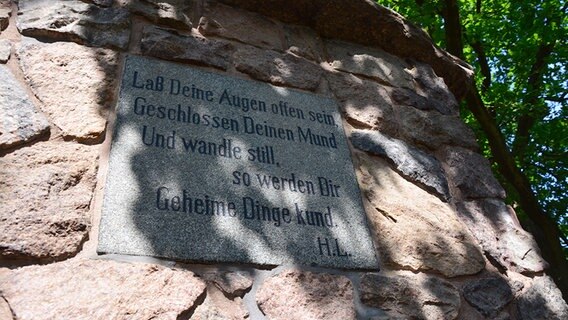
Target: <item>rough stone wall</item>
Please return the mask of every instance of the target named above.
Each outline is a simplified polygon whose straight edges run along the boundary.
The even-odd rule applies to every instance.
[[[78,1],[0,0],[0,257],[0,319],[465,319],[568,319],[568,307],[546,272],[546,266],[531,235],[521,228],[512,209],[504,204],[505,192],[492,175],[488,161],[481,156],[473,134],[459,118],[456,98],[471,72],[452,57],[424,41],[422,34],[395,14],[365,1],[331,1],[326,5],[316,1],[269,1],[251,8],[252,1],[146,1],[106,0]],[[285,265],[270,270],[231,264],[213,265],[186,264],[141,257],[97,256],[96,250],[99,216],[110,142],[107,133],[111,131],[122,61],[126,53],[145,55],[234,76],[253,79],[335,98],[341,109],[364,202],[381,265],[378,274]],[[371,11],[384,28],[370,36],[350,35],[363,29]],[[417,54],[400,43],[424,49]]]

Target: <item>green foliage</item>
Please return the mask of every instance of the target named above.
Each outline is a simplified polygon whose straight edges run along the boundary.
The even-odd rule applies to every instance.
[[[566,0],[527,0],[523,1],[497,0],[458,0],[460,20],[462,26],[463,56],[475,69],[477,86],[485,104],[495,119],[519,167],[528,178],[539,201],[545,212],[557,222],[563,235],[563,247],[568,250],[568,243],[564,242],[568,234],[568,170],[566,166],[568,159],[568,82],[566,66],[568,55],[568,20]],[[378,0],[377,2],[398,12],[424,29],[438,46],[445,47],[444,6],[447,1],[399,0]],[[475,130],[484,154],[491,160],[491,152],[484,133],[466,108],[462,108],[463,119]],[[518,197],[505,178],[495,171],[508,191],[510,204],[515,206],[522,219],[524,213],[516,205]],[[525,140],[519,127],[528,118],[532,119]]]

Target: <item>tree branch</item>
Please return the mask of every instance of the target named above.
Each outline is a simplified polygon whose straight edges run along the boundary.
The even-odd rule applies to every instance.
[[[476,40],[470,44],[477,56],[480,66],[480,70],[483,77],[483,81],[482,92],[485,93],[489,88],[492,82],[490,69],[484,49],[480,41]]]
[[[536,123],[547,115],[547,110],[538,108],[538,103],[540,88],[542,85],[543,74],[546,70],[547,65],[546,61],[553,51],[557,40],[552,41],[554,42],[540,45],[537,52],[535,61],[531,67],[527,84],[527,93],[523,102],[530,109],[518,118],[517,128],[512,147],[513,156],[522,163],[524,163],[526,151],[530,138],[531,129]]]
[[[568,100],[566,97],[566,96],[562,97],[544,97],[544,100],[552,102],[562,103],[566,103]]]
[[[445,4],[442,10],[442,15],[444,19],[444,28],[447,48],[448,52],[454,55],[463,60],[464,59],[463,48],[462,35],[462,31],[458,5],[457,0],[445,0],[444,4]]]
[[[547,60],[551,55],[557,43],[557,39],[555,37],[552,41],[541,43],[538,47],[534,62],[531,67],[527,81],[527,93],[523,102],[524,105],[528,106],[529,110],[519,117],[516,131],[512,147],[513,156],[522,163],[524,163],[527,147],[530,140],[531,129],[536,123],[544,118],[548,114],[548,110],[543,108],[538,109],[539,96],[542,91],[541,88],[543,84],[543,75],[547,68]],[[554,22],[558,23],[564,15],[568,7],[567,1],[560,10],[560,14],[555,14],[545,18],[544,24],[545,32],[550,28],[550,25]]]
[[[544,160],[556,160],[560,161],[566,159],[568,159],[568,152],[563,152],[565,153],[543,153],[541,157]]]

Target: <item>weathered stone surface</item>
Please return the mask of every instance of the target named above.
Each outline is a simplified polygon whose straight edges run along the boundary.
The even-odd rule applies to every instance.
[[[193,34],[188,36],[177,34],[161,28],[150,26],[146,26],[143,30],[141,45],[141,49],[143,54],[163,59],[181,62],[186,62],[200,64],[214,67],[225,70],[228,68],[230,57],[235,49],[231,44],[224,42],[215,40],[207,39],[197,34]]]
[[[0,296],[0,319],[7,320],[12,320],[13,318],[13,316],[9,305],[8,304],[5,300],[5,299]]]
[[[459,146],[477,151],[478,147],[473,131],[458,117],[445,115],[435,112],[422,111],[412,107],[401,105],[394,108],[399,122],[399,130],[400,134],[405,140],[432,150],[436,150],[446,145]]]
[[[429,191],[434,191],[443,199],[447,201],[450,197],[447,182],[440,164],[434,157],[418,149],[403,142],[403,141],[386,136],[377,131],[359,130],[354,130],[350,138],[353,146],[361,150],[369,152],[373,154],[381,156],[391,161],[395,166],[397,171],[401,173],[404,177],[417,183]]]
[[[34,139],[49,131],[50,127],[48,122],[44,115],[38,111],[26,92],[20,85],[11,72],[6,66],[0,65],[0,149],[7,149],[25,143]]]
[[[395,103],[413,107],[418,109],[427,111],[435,109],[435,105],[425,97],[418,94],[413,90],[405,88],[394,88],[389,90],[390,96]]]
[[[364,80],[353,75],[330,72],[326,74],[331,91],[341,103],[344,112],[347,118],[354,126],[362,128],[377,129],[394,137],[434,150],[446,145],[457,145],[472,149],[478,148],[473,132],[463,122],[459,117],[446,115],[431,111],[427,112],[403,105],[393,107],[394,103],[389,94],[393,90],[368,80]]]
[[[426,32],[406,20],[398,14],[384,7],[377,5],[374,1],[362,0],[345,1],[341,0],[301,0],[297,1],[273,0],[269,1],[261,0],[221,0],[221,2],[273,17],[283,22],[307,26],[313,29],[325,38],[339,39],[372,47],[378,47],[396,56],[411,58],[419,61],[423,61],[432,66],[438,75],[442,76],[456,97],[460,98],[464,95],[473,76],[472,68],[460,60],[435,46]]]
[[[522,282],[515,280],[511,280],[509,283],[509,285],[515,295],[522,290],[525,286]]]
[[[415,274],[408,272],[399,272],[390,274],[378,274],[372,273],[366,274],[362,277],[360,293],[361,301],[366,305],[389,311],[389,319],[400,317],[406,319],[456,319],[460,308],[460,298],[459,291],[450,283],[437,277],[423,274]]]
[[[129,3],[129,8],[132,12],[143,16],[155,23],[184,30],[189,30],[192,28],[192,24],[188,16],[190,9],[190,2],[181,0],[142,0],[140,1],[133,1]]]
[[[547,264],[540,255],[540,251],[532,235],[522,229],[513,210],[507,206],[502,200],[494,199],[484,199],[475,201],[463,202],[457,205],[460,216],[464,224],[468,226],[471,232],[477,239],[484,251],[505,268],[520,273],[533,273],[543,271],[547,266]]]
[[[490,319],[494,320],[509,320],[513,319],[507,311],[503,311],[501,312],[493,318]],[[468,319],[463,319],[466,320]]]
[[[355,311],[353,301],[353,288],[351,282],[346,277],[327,274],[289,270],[267,279],[256,294],[257,303],[263,313],[270,319],[307,319],[355,319]]]
[[[237,70],[246,74],[257,80],[266,81],[276,85],[280,85],[313,91],[317,88],[320,82],[323,72],[319,65],[313,63],[289,53],[282,54],[275,51],[268,51],[259,49],[252,47],[247,47],[237,51],[235,55],[235,66]]]
[[[554,320],[559,320],[568,319],[568,306],[565,300],[563,300],[561,291],[557,288],[552,279],[547,276],[543,276],[534,279],[532,287],[530,287],[517,298],[517,306],[520,319],[525,320],[537,320],[541,319]]]
[[[128,44],[130,23],[128,10],[121,8],[105,8],[75,0],[20,0],[17,22],[18,30],[24,35],[34,37],[44,37],[55,40],[64,41],[71,41],[92,46],[126,49]]]
[[[0,158],[0,202],[2,206],[0,213],[0,257],[15,259],[58,260],[76,254],[87,236],[90,223],[89,208],[95,184],[98,148],[79,144],[52,141],[37,143],[30,147],[20,149]]]
[[[400,315],[394,315],[394,313],[386,313],[384,314],[376,315],[369,318],[369,320],[408,320],[408,317]]]
[[[452,110],[432,99],[419,94],[412,90],[404,88],[394,88],[389,90],[390,96],[394,102],[400,105],[410,106],[420,110],[426,111],[435,110],[439,112],[444,115],[455,115],[455,112]]]
[[[480,154],[473,151],[457,147],[448,147],[443,150],[441,157],[446,174],[449,182],[457,194],[453,195],[465,200],[484,198],[505,198],[506,194],[504,190],[495,178],[492,173],[489,161]]]
[[[0,39],[0,63],[5,63],[9,60],[12,46],[10,41],[6,39],[2,39],[1,41]]]
[[[437,76],[433,69],[429,65],[419,62],[415,62],[414,66],[408,72],[411,74],[418,85],[415,88],[419,94],[427,98],[432,104],[434,109],[438,110],[440,113],[457,116],[459,115],[459,106],[455,98],[448,88],[443,79]]]
[[[4,30],[8,27],[12,9],[11,8],[11,1],[5,0],[1,0],[0,3],[0,31]]]
[[[289,25],[285,25],[285,35],[287,51],[312,61],[319,62],[323,61],[323,43],[320,37],[311,29],[301,26]]]
[[[213,283],[217,287],[229,298],[239,297],[243,297],[245,293],[251,289],[253,283],[252,278],[248,275],[242,272],[215,272],[201,276],[205,279]]]
[[[507,309],[506,309],[495,316],[490,318],[484,316],[480,314],[477,310],[466,303],[462,303],[462,307],[459,316],[458,320],[516,320],[519,318],[512,317]],[[389,320],[388,318],[384,320]]]
[[[97,5],[104,7],[109,7],[113,5],[114,0],[91,0],[89,1]]]
[[[463,289],[464,299],[482,313],[485,317],[495,318],[499,313],[513,298],[513,293],[507,282],[501,278],[486,278],[484,279],[474,280],[468,283]]]
[[[548,268],[548,263],[541,257],[540,250],[536,242],[532,235],[518,226],[517,228],[513,228],[507,232],[501,233],[499,240],[499,245],[501,245],[504,253],[501,257],[510,270],[526,274],[536,272],[540,272]]]
[[[461,223],[450,206],[439,199],[406,180],[390,168],[385,160],[371,157],[365,154],[359,154],[360,164],[360,180],[366,200],[365,204],[378,249],[385,261],[407,269],[423,271],[433,270],[441,273],[446,276],[451,277],[462,275],[474,274],[482,270],[485,264],[479,248],[475,241]]]
[[[234,297],[233,299],[228,299],[216,286],[207,286],[207,295],[204,302],[197,307],[191,318],[193,320],[237,320],[246,319],[250,316],[244,305],[242,299],[238,297]]]
[[[106,122],[106,117],[111,105],[117,70],[117,54],[111,50],[85,47],[72,43],[57,42],[49,44],[41,43],[33,39],[25,38],[16,52],[21,66],[32,90],[43,104],[42,109],[48,116],[51,121],[61,129],[65,139],[75,139],[81,142],[100,142],[103,138]]]
[[[371,81],[365,80],[349,74],[333,73],[327,73],[326,76],[330,86],[330,90],[336,97],[339,102],[343,112],[348,120],[357,127],[361,127],[379,130],[383,132],[396,132],[396,125],[391,101],[387,91],[384,87]]]
[[[326,48],[331,60],[331,66],[335,69],[369,77],[391,86],[399,87],[414,88],[413,81],[413,77],[405,69],[409,68],[410,66],[398,58],[378,49],[359,46],[343,42],[331,41],[327,41]]]
[[[206,285],[190,271],[166,268],[158,265],[121,263],[112,261],[72,259],[64,262],[41,266],[24,267],[11,272],[5,277],[0,279],[0,290],[10,305],[14,314],[17,319],[58,319],[62,317],[72,319],[175,319],[192,308],[201,297]]]
[[[283,50],[282,40],[283,38],[283,31],[280,25],[260,15],[232,7],[227,6],[214,2],[208,2],[205,9],[205,12],[200,20],[198,29],[203,35],[210,36],[218,36],[239,41],[255,46],[276,50]]]

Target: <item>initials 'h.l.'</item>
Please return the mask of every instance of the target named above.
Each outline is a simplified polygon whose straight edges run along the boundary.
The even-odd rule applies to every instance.
[[[335,241],[331,242],[327,238],[323,238],[323,241],[319,236],[318,239],[317,237],[320,255],[324,255],[326,252],[328,256],[347,257],[352,255],[350,254],[349,254],[345,251],[341,249],[339,243],[338,239],[332,239]],[[325,248],[325,253],[324,251]]]

